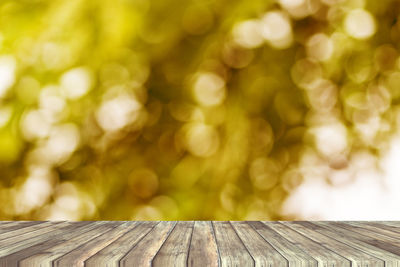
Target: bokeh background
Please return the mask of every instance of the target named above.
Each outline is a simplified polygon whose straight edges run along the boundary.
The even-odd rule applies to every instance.
[[[0,8],[0,219],[7,220],[324,220],[400,219],[400,57],[400,2],[395,0],[235,0],[2,0]]]

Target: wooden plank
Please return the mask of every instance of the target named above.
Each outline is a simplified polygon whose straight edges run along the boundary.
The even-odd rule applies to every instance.
[[[377,228],[371,228],[374,229],[374,230],[368,229],[368,225],[365,225],[365,228],[360,226],[354,225],[344,222],[332,222],[332,224],[336,225],[336,226],[344,228],[360,234],[366,236],[370,237],[386,242],[390,243],[393,245],[400,247],[400,240],[397,235],[397,237],[394,236],[397,234],[393,234],[393,236],[388,236],[376,231],[373,231]]]
[[[24,248],[8,255],[0,258],[0,267],[18,266],[18,262],[22,259],[29,257],[61,243],[64,242],[74,234],[79,234],[78,228],[85,227],[90,222],[76,222],[68,225],[62,229],[65,234],[58,235],[49,237],[43,234],[43,238],[40,243],[30,246]]]
[[[293,254],[294,251],[292,247],[294,245],[303,252],[301,253],[311,256],[317,262],[318,266],[337,266],[339,267],[350,266],[350,261],[330,249],[300,233],[292,229],[281,223],[277,222],[263,222],[267,228],[269,227],[278,234],[274,240],[278,244],[284,240],[288,240],[293,245],[286,249],[286,250],[290,249]]]
[[[168,221],[164,221],[158,223],[152,230],[151,232],[147,234],[144,238],[123,257],[120,262],[120,266],[151,266],[152,261],[154,257],[168,236],[175,226],[177,222]]]
[[[285,266],[288,264],[288,260],[285,258],[272,246],[257,232],[246,222],[234,221],[231,223],[238,236],[242,240],[244,245],[247,249],[254,260],[256,266]]]
[[[280,222],[283,224],[302,234],[319,243],[323,246],[329,248],[349,260],[350,260],[352,265],[359,266],[384,266],[384,261],[381,259],[372,256],[366,253],[361,250],[354,248],[346,244],[336,240],[314,231],[306,227],[302,223],[304,222]]]
[[[16,239],[22,240],[24,237],[29,238],[33,236],[35,236],[37,230],[44,231],[42,230],[46,231],[45,228],[50,227],[50,228],[55,225],[65,225],[65,222],[43,222],[43,223],[31,225],[32,226],[22,227],[18,224],[17,223],[17,227],[11,230],[6,231],[0,234],[0,247],[5,244],[9,244],[9,242],[17,242]],[[10,238],[14,238],[14,241],[5,241]]]
[[[52,225],[48,227],[47,226],[42,229],[39,229],[32,232],[25,233],[19,236],[14,236],[0,241],[0,258],[5,256],[16,252],[23,249],[34,245],[39,243],[48,238],[57,234],[62,234],[62,228],[71,224],[70,222],[63,222]]]
[[[284,238],[275,231],[270,227],[271,222],[249,221],[248,224],[254,229],[273,247],[288,261],[289,266],[317,266],[318,262],[314,258],[309,255],[303,250],[301,250],[298,246]]]
[[[22,221],[24,220],[16,221],[7,221],[3,220],[5,221],[0,221],[0,227],[4,226],[2,225],[10,224],[17,225],[26,223],[35,222],[39,223],[44,221]]]
[[[3,233],[9,232],[11,231],[20,229],[26,227],[32,226],[34,225],[43,223],[43,221],[23,221],[19,222],[13,222],[3,223],[0,227],[0,234]],[[1,240],[1,236],[0,238]]]
[[[400,250],[399,241],[393,238],[388,238],[385,236],[379,234],[369,233],[368,230],[366,231],[350,225],[337,222],[331,222],[332,225],[338,227],[349,230],[350,231],[357,234],[359,237],[363,239],[363,241],[367,243],[388,251],[393,253],[397,255],[400,255]]]
[[[187,266],[322,266],[326,267],[353,266],[375,266],[400,267],[400,228],[393,223],[350,221],[331,221],[264,222],[256,221],[212,222],[208,221],[156,222],[109,221],[87,222],[37,222],[33,225],[26,221],[0,223],[0,229],[13,229],[6,232],[0,232],[4,239],[0,239],[0,267],[8,266],[90,266]]]
[[[383,229],[397,233],[400,233],[400,226],[398,227],[389,225],[379,222],[371,221],[367,221],[369,222],[364,222],[369,225],[374,226],[380,229]]]
[[[221,266],[254,266],[255,262],[241,240],[236,233],[228,221],[213,222],[213,224],[217,245],[220,258]]]
[[[146,222],[138,222],[136,227],[128,232],[118,239],[106,247],[95,254],[85,261],[85,266],[90,267],[119,267],[119,262],[123,256],[127,254],[131,249],[137,245],[140,240],[150,232],[158,222],[148,221]]]
[[[75,249],[57,259],[53,262],[53,266],[67,266],[84,267],[84,261],[99,251],[113,242],[132,229],[138,224],[135,222],[125,222],[110,230],[102,232],[101,235],[94,238]],[[94,236],[92,233],[90,237]]]
[[[182,221],[177,223],[173,230],[169,235],[154,258],[152,262],[152,266],[158,267],[169,266],[174,266],[178,267],[181,266],[183,267],[187,265],[189,248],[193,229],[194,221]]]
[[[194,223],[194,227],[191,241],[189,254],[188,261],[188,266],[193,267],[205,267],[203,266],[217,267],[219,262],[217,246],[211,222],[207,221],[197,221]]]
[[[392,226],[396,227],[400,227],[400,221],[376,221],[383,224]]]
[[[30,266],[51,267],[53,266],[53,261],[74,249],[84,244],[90,240],[112,229],[116,226],[116,223],[98,222],[94,222],[85,227],[81,228],[77,230],[72,231],[68,239],[64,242],[58,245],[52,247],[45,250],[40,253],[25,258],[18,263],[20,267]]]
[[[325,222],[321,221],[317,222],[309,222],[307,226],[309,228],[320,233],[347,244],[353,247],[361,250],[371,255],[379,258],[385,260],[385,266],[389,267],[400,266],[400,256],[394,254],[378,247],[372,245],[365,242],[365,239],[361,238],[358,234],[348,230],[333,226],[331,222]]]
[[[362,229],[370,230],[370,232],[377,233],[384,236],[391,238],[395,238],[399,240],[400,240],[400,232],[396,232],[399,231],[400,231],[400,228],[395,227],[393,227],[397,229],[397,231],[388,230],[382,227],[381,228],[382,224],[375,225],[371,224],[368,222],[342,222],[344,223],[352,226],[359,227],[364,228]]]
[[[4,226],[15,225],[19,225],[30,224],[41,223],[41,221],[0,221],[0,228],[1,230]]]

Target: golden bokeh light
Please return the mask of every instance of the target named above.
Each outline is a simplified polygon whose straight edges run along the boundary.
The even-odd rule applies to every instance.
[[[265,14],[262,19],[261,32],[266,41],[268,41],[273,48],[283,49],[289,47],[291,44],[293,39],[292,35],[292,31],[290,21],[284,13],[280,11],[270,11]]]
[[[332,0],[202,1],[101,0],[97,1],[61,0],[10,1],[0,1],[0,175],[0,220],[201,220],[398,219],[398,169],[400,125],[399,105],[400,93],[400,5],[398,1],[348,0]]]
[[[347,33],[351,36],[357,39],[365,39],[371,37],[375,32],[376,28],[374,19],[371,14],[367,11],[360,9],[351,10],[347,15],[345,19],[344,26]]]

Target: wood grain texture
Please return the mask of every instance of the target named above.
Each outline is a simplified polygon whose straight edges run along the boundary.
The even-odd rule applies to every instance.
[[[248,222],[249,226],[250,225],[273,247],[285,258],[290,266],[317,266],[318,262],[312,257],[299,248],[295,243],[289,242],[286,238],[282,237],[279,233],[273,230],[269,227],[270,223],[267,225],[257,221]]]
[[[338,228],[329,223],[325,222],[310,222],[308,227],[338,241],[345,243],[355,248],[357,248],[369,254],[382,259],[385,261],[385,266],[391,267],[392,266],[400,266],[400,256],[394,254],[375,246],[369,244],[365,242],[363,242],[363,238],[360,239],[358,235],[350,231]]]
[[[339,222],[332,222],[332,225],[341,228],[351,231],[356,234],[366,242],[372,245],[383,249],[391,252],[397,255],[400,255],[400,240],[390,237],[374,232],[372,232],[363,228],[348,224]]]
[[[52,266],[71,266],[84,267],[84,261],[117,239],[130,230],[135,227],[135,223],[131,222],[125,222],[116,226],[105,232],[104,230],[99,230],[100,234],[97,236],[90,236],[91,239],[87,242],[55,260]],[[104,226],[108,226],[107,224]]]
[[[296,256],[304,255],[309,255],[316,260],[319,266],[336,266],[341,267],[350,265],[350,261],[336,253],[332,250],[324,246],[317,241],[311,239],[307,236],[292,229],[278,222],[269,222],[264,224],[269,227],[274,231],[275,231],[280,235],[277,237],[276,244],[281,240],[288,240],[292,244],[302,251],[303,253],[299,252]],[[292,250],[291,246],[288,248]],[[284,249],[286,251],[289,249]]]
[[[158,222],[137,222],[137,226],[133,229],[129,231],[109,245],[98,252],[85,261],[85,266],[94,267],[101,266],[108,267],[112,267],[119,266],[119,262],[124,255],[125,255],[140,242],[142,238],[148,234],[154,227]]]
[[[113,226],[113,224],[107,224],[99,222],[95,224],[90,224],[77,230],[65,233],[64,238],[66,238],[65,241],[42,252],[26,258],[21,261],[19,265],[22,267],[29,266],[51,267],[53,265],[53,261],[77,247],[78,247],[88,240],[97,236],[105,232],[109,228]]]
[[[69,224],[61,229],[64,231],[57,235],[44,235],[41,243],[36,244],[22,248],[22,246],[13,253],[9,254],[0,258],[0,266],[17,266],[21,260],[34,255],[39,254],[45,250],[64,242],[72,235],[79,234],[79,229],[84,226],[89,224],[91,222],[75,222],[77,223]],[[92,223],[93,227],[96,225]]]
[[[151,266],[152,261],[163,244],[175,226],[177,222],[159,222],[146,236],[121,259],[120,264],[122,266]]]
[[[22,229],[22,228],[38,224],[43,223],[42,221],[22,221],[20,222],[11,222],[3,223],[1,226],[0,233],[4,233],[9,232],[15,230]]]
[[[400,227],[396,227],[394,226],[381,223],[375,222],[364,222],[360,225],[365,225],[363,224],[374,226],[380,229],[383,229],[397,233],[400,233]]]
[[[45,226],[41,229],[35,230],[31,232],[27,232],[19,235],[8,237],[5,239],[0,240],[0,257],[3,257],[7,255],[28,247],[41,243],[55,235],[60,233],[60,229],[61,229],[69,225],[71,223],[65,222],[51,225],[49,227]]]
[[[221,264],[221,266],[254,266],[255,263],[249,252],[244,245],[243,242],[236,233],[229,222],[225,221],[226,222],[213,222],[214,230],[218,247]]]
[[[254,260],[256,266],[273,266],[282,267],[287,265],[288,261],[272,246],[257,232],[246,222],[231,222],[232,225],[236,232],[238,236],[243,242],[244,245],[247,249]]]
[[[325,267],[354,266],[375,266],[400,267],[400,224],[394,221],[375,221],[371,222],[361,221],[245,221],[109,221],[85,221],[79,222],[59,221],[55,222],[11,221],[0,221],[0,267],[53,266],[97,266],[101,267],[132,266],[246,266],[321,266]]]
[[[178,222],[160,249],[155,257],[152,262],[154,267],[161,266],[187,266],[187,258],[190,245],[194,222]]]
[[[213,229],[211,222],[203,221],[195,221],[190,247],[188,259],[188,266],[197,267],[201,267],[206,266],[215,267],[219,265],[219,259],[217,246]]]
[[[390,230],[388,230],[382,227],[371,225],[370,223],[366,222],[367,223],[355,222],[343,222],[346,224],[356,227],[356,229],[359,229],[360,226],[363,230],[367,230],[371,233],[374,233],[385,236],[389,238],[394,238],[398,240],[400,240],[400,233],[396,231]]]
[[[323,246],[337,252],[338,253],[351,262],[351,266],[379,266],[384,267],[384,261],[381,259],[372,256],[358,249],[352,247],[335,239],[330,238],[311,229],[306,227],[303,222],[297,222],[293,223],[289,222],[284,222],[285,225],[315,241],[319,243]]]

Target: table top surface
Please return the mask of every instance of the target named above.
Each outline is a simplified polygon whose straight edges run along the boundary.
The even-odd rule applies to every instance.
[[[199,266],[203,267],[208,266],[400,266],[400,222],[396,221],[221,221],[83,221],[79,222],[61,221],[0,221],[0,266]]]

